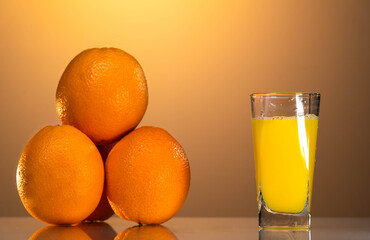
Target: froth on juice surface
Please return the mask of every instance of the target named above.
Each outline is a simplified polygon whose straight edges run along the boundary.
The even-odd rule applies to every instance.
[[[285,117],[279,116],[266,118],[257,118],[252,120],[253,137],[255,160],[257,190],[258,194],[258,199],[263,196],[264,201],[269,209],[276,212],[289,213],[299,213],[304,209],[308,199],[308,202],[310,211],[314,170],[318,122],[318,117],[312,114],[304,116]]]

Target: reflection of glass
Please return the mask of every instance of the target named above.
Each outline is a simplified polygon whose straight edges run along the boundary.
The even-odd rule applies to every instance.
[[[172,240],[177,240],[177,237],[167,228],[161,225],[145,225],[143,226],[137,226],[130,228],[127,229],[118,234],[114,240],[143,240],[151,239]]]
[[[261,229],[259,232],[259,240],[311,240],[311,234],[310,230],[286,230],[278,229],[280,230],[268,229]]]
[[[100,222],[98,223],[80,224],[76,226],[47,226],[40,229],[33,234],[30,238],[30,240],[41,240],[58,239],[81,240],[112,240],[116,237],[116,233],[110,225],[106,223]]]
[[[252,123],[256,178],[259,207],[259,226],[265,228],[310,228],[310,207],[312,192],[318,122],[320,95],[316,93],[268,93],[264,94],[251,94],[252,112]]]

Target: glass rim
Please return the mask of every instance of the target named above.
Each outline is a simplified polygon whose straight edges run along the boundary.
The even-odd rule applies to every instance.
[[[295,96],[304,97],[320,97],[321,94],[316,92],[271,92],[267,93],[253,93],[249,95],[254,98],[257,97],[273,97],[277,98],[282,97],[297,97]]]

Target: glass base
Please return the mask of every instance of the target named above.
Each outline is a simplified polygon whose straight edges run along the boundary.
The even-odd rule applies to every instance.
[[[310,230],[306,229],[307,230],[287,230],[277,229],[279,230],[273,229],[261,229],[259,232],[259,240],[278,240],[276,239],[283,240],[293,240],[291,239],[298,240],[311,240],[311,235]]]
[[[302,212],[295,214],[283,213],[275,212],[269,209],[265,202],[263,198],[262,193],[260,193],[259,210],[259,227],[264,228],[283,228],[290,229],[288,228],[301,229],[309,229],[311,225],[311,216],[309,212],[309,200],[307,196],[307,201],[305,207]]]

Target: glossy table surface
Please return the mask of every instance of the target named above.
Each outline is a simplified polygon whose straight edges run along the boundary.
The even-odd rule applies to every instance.
[[[284,239],[294,239],[329,240],[334,239],[339,240],[343,239],[350,240],[363,239],[370,240],[370,218],[312,218],[312,227],[310,231],[276,230],[259,230],[257,224],[257,218],[174,218],[160,226],[146,226],[138,227],[134,223],[122,220],[117,217],[113,217],[103,223],[89,224],[84,224],[70,227],[60,226],[51,226],[38,221],[30,217],[19,218],[15,217],[11,218],[4,217],[0,219],[0,239],[65,239],[128,239],[144,240],[149,239],[159,239],[163,240],[170,239],[200,239],[205,240],[210,239],[214,240],[221,239]]]

